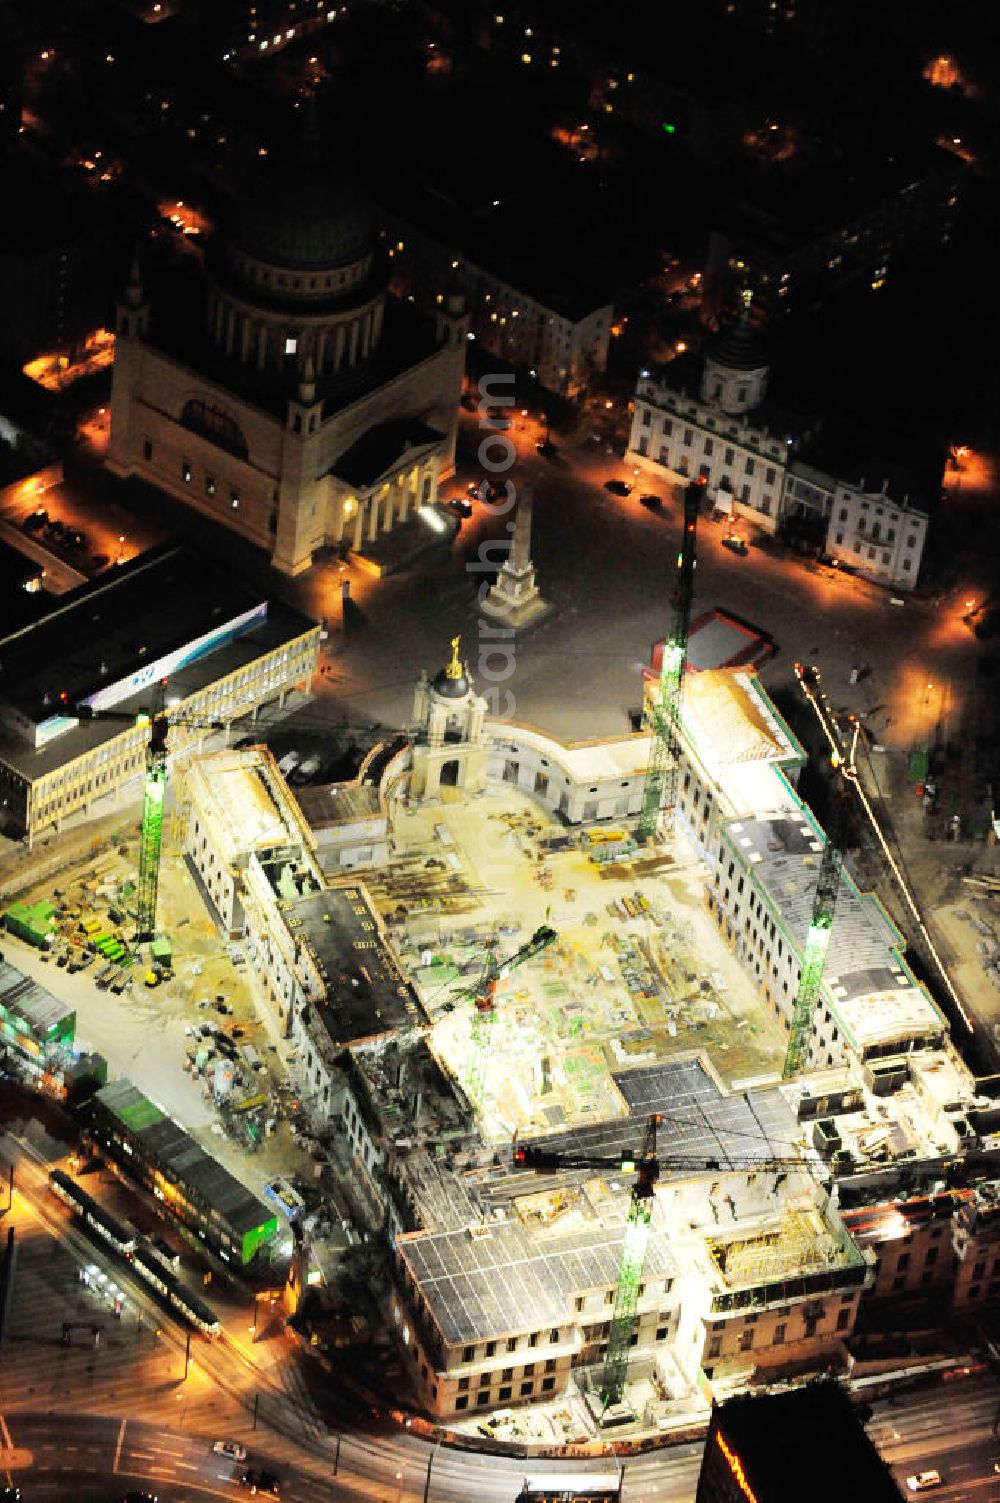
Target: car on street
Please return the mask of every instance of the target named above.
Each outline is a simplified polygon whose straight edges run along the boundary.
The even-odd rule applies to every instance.
[[[105,554],[97,554],[93,557],[92,564],[95,570],[100,570],[108,566],[110,562],[109,556]]]
[[[46,510],[39,508],[27,516],[22,525],[24,531],[30,533],[38,531],[44,528],[48,522],[48,514]]]
[[[722,539],[722,546],[735,553],[740,556],[746,556],[749,551],[749,547],[745,539],[736,534],[729,534]]]
[[[630,482],[619,479],[609,479],[604,484],[604,488],[611,493],[617,496],[625,497],[631,494],[633,488]]]
[[[906,1485],[909,1491],[916,1493],[936,1488],[942,1485],[942,1477],[939,1471],[933,1469],[924,1471],[906,1477]]]
[[[464,518],[470,518],[473,514],[473,508],[471,502],[462,497],[454,497],[449,500],[448,504],[450,508]]]
[[[247,1448],[238,1443],[233,1441],[219,1440],[214,1443],[213,1448],[214,1453],[228,1457],[237,1462],[245,1462],[247,1458]]]
[[[249,1490],[251,1494],[266,1493],[276,1496],[280,1493],[281,1484],[279,1478],[264,1470],[251,1469],[245,1472],[241,1479],[241,1485]]]
[[[662,500],[658,495],[651,493],[646,493],[639,496],[639,503],[644,507],[651,510],[658,510],[662,509]]]
[[[536,443],[536,450],[544,458],[553,458],[557,452],[556,446],[548,441],[544,441]]]

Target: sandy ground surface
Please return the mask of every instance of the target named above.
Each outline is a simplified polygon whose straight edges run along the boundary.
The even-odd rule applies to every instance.
[[[443,802],[397,814],[395,866],[367,879],[383,913],[406,907],[406,924],[392,930],[436,1024],[433,1044],[460,1081],[469,1080],[473,1009],[467,1000],[445,1013],[446,1005],[476,982],[486,945],[496,935],[501,956],[514,952],[543,924],[555,928],[559,940],[504,979],[487,1053],[483,1114],[488,1137],[509,1139],[512,1131],[539,1132],[627,1113],[611,1073],[703,1048],[727,1082],[780,1075],[785,1037],[762,1007],[749,980],[718,934],[704,905],[705,867],[680,838],[667,857],[598,867],[583,854],[576,834],[564,851],[545,852],[539,842],[567,832],[529,797],[503,788],[471,800],[445,789]],[[628,898],[636,917],[625,916],[615,902]]]

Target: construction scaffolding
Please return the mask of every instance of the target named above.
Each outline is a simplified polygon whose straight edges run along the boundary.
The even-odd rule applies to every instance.
[[[826,1264],[835,1250],[829,1233],[815,1209],[803,1209],[792,1207],[783,1211],[780,1218],[745,1237],[714,1237],[707,1240],[711,1256],[728,1284],[741,1286],[765,1283]]]

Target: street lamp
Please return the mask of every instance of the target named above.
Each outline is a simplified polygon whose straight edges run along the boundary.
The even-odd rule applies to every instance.
[[[120,564],[124,562],[124,546],[126,542],[126,535],[123,534],[118,537],[118,552],[117,563]]]

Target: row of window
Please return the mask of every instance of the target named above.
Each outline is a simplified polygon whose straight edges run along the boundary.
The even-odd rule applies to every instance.
[[[533,1397],[535,1393],[535,1384],[533,1380],[525,1380],[519,1384],[519,1397],[524,1398]],[[513,1385],[504,1385],[497,1391],[496,1402],[502,1403],[511,1400],[513,1396]],[[476,1407],[487,1407],[491,1401],[491,1392],[487,1389],[480,1390],[476,1397]],[[462,1411],[467,1410],[469,1403],[469,1393],[460,1393],[455,1399],[455,1410]],[[549,1393],[554,1392],[556,1379],[552,1376],[542,1379],[540,1392]]]
[[[466,1363],[470,1363],[477,1359],[478,1346],[469,1344],[463,1348],[462,1361]],[[524,1338],[512,1337],[505,1339],[504,1348],[509,1354],[518,1350]],[[487,1359],[496,1354],[500,1344],[497,1340],[492,1340],[485,1343],[484,1351]],[[526,1345],[530,1348],[536,1348],[543,1335],[543,1332],[532,1332],[526,1339]],[[552,1328],[549,1333],[548,1339],[550,1344],[555,1345],[559,1343],[561,1334],[559,1328]]]

